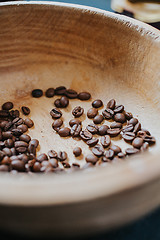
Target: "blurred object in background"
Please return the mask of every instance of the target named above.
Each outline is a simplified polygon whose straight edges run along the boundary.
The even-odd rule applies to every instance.
[[[127,16],[132,17],[139,20],[147,23],[159,29],[160,29],[160,0],[112,0],[111,2],[111,6],[114,11],[118,13],[123,14]]]

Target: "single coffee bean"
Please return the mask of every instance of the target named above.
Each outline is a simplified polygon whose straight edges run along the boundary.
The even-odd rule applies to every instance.
[[[11,110],[13,107],[13,103],[11,102],[6,102],[2,105],[2,109],[5,110]]]
[[[122,129],[120,128],[122,128],[122,124],[119,122],[113,122],[110,126],[111,129],[118,128]]]
[[[16,148],[16,152],[21,153],[25,153],[27,150],[27,148],[22,146],[23,147],[18,147]]]
[[[120,158],[125,158],[126,157],[126,153],[120,152],[116,155]]]
[[[126,120],[125,115],[122,113],[116,113],[114,116],[114,120],[117,122],[124,123]]]
[[[78,98],[83,101],[85,100],[89,100],[91,98],[91,94],[88,92],[82,92],[78,94]]]
[[[50,114],[53,119],[57,119],[61,117],[62,116],[62,112],[58,109],[57,108],[53,108],[50,112]]]
[[[34,126],[34,122],[29,118],[26,118],[24,121],[25,125],[29,128],[33,127]]]
[[[57,157],[59,161],[63,161],[62,162],[66,160],[67,158],[68,157],[66,152],[65,151],[61,151],[59,152]]]
[[[83,114],[84,110],[82,107],[78,106],[76,107],[72,110],[72,114],[73,114],[75,118],[76,116],[76,118],[81,116]]]
[[[57,159],[53,158],[49,159],[49,161],[50,165],[51,164],[53,168],[57,168],[58,167],[58,163]]]
[[[24,106],[23,105],[21,109],[23,114],[25,115],[29,115],[30,114],[30,110],[29,107]]]
[[[52,98],[54,95],[54,88],[48,88],[45,93],[45,96],[48,98]]]
[[[93,118],[98,114],[98,110],[94,108],[90,108],[87,112],[87,117],[91,119],[92,118]]]
[[[69,104],[69,100],[66,96],[62,96],[60,99],[60,107],[62,108],[66,108]]]
[[[42,166],[40,162],[35,162],[33,166],[33,172],[40,172],[40,170]]]
[[[15,156],[16,154],[16,149],[14,147],[12,148],[11,149],[12,156]]]
[[[34,156],[36,156],[36,149],[35,145],[30,142],[29,144],[28,151],[28,152]]]
[[[113,118],[112,117],[114,116],[114,111],[112,109],[108,108],[106,109],[102,112],[102,113],[105,119],[109,120]]]
[[[14,145],[16,147],[14,148],[22,147],[26,147],[27,148],[28,147],[28,143],[24,141],[16,141]]]
[[[111,99],[107,104],[107,108],[114,110],[113,109],[115,108],[116,102],[114,99]]]
[[[148,142],[144,142],[141,148],[139,149],[142,151],[146,151],[148,149],[149,145],[149,143]]]
[[[11,155],[12,157],[12,153],[10,149],[11,148],[6,147],[4,149],[3,147],[3,152],[5,155],[10,157]]]
[[[21,113],[17,110],[11,110],[9,113],[9,114],[11,118],[12,119],[19,118],[20,114]]]
[[[1,150],[6,146],[5,142],[1,141],[0,142],[0,150]],[[8,138],[7,140],[9,140]]]
[[[79,136],[82,129],[81,125],[79,124],[74,124],[71,129],[71,133],[70,131],[72,137],[76,137]]]
[[[111,161],[111,159],[106,158],[108,157],[103,156],[101,159],[102,162],[105,163],[110,163]],[[101,163],[101,165],[102,165],[102,164]]]
[[[19,156],[18,154],[18,159],[24,161],[22,162],[27,163],[29,159],[28,155],[24,154],[20,154]]]
[[[2,132],[2,136],[3,140],[10,139],[12,139],[13,136],[11,131],[6,131],[8,132]],[[13,131],[13,130],[12,129],[12,131]]]
[[[128,124],[132,124],[134,126],[138,123],[138,119],[136,118],[131,118],[128,122]]]
[[[97,164],[95,163],[98,161],[98,157],[93,154],[88,154],[85,159],[87,163]]]
[[[72,163],[72,168],[76,169],[75,170],[80,168],[80,165],[76,163]]]
[[[92,148],[92,153],[98,157],[102,156],[104,152],[104,148],[99,144],[96,145],[96,146]]]
[[[75,147],[73,150],[73,154],[77,157],[81,155],[82,151],[83,150],[79,147]]]
[[[133,117],[132,113],[126,112],[124,112],[126,119],[129,120],[132,118],[133,118]]]
[[[118,136],[121,130],[119,128],[115,128],[113,129],[109,129],[107,130],[107,134],[111,136],[109,137],[114,137]]]
[[[48,155],[50,159],[53,158],[57,158],[57,152],[53,150],[50,150],[48,153]]]
[[[97,108],[99,108],[103,106],[103,102],[99,99],[95,100],[92,102],[92,107]]]
[[[17,159],[17,160],[12,161],[11,164],[12,169],[16,170],[20,172],[24,172],[25,170],[25,163],[22,161]]]
[[[0,122],[0,129],[4,129],[4,128],[8,122],[9,121],[2,120],[4,121]]]
[[[141,130],[141,123],[138,122],[134,127],[134,128],[133,132],[136,133]]]
[[[9,139],[5,140],[5,147],[10,148],[12,148],[14,145],[14,141],[12,139]]]
[[[65,96],[71,99],[74,99],[78,97],[78,95],[76,91],[71,89],[67,89],[65,92]]]
[[[30,144],[34,145],[36,149],[38,147],[39,143],[40,142],[36,139],[32,139],[30,142]]]
[[[112,160],[114,156],[115,153],[114,152],[112,149],[108,149],[110,150],[106,150],[104,153],[104,156],[108,159]]]
[[[20,141],[25,141],[23,142],[29,143],[31,141],[31,137],[30,136],[26,134],[22,134],[19,138]]]
[[[139,137],[143,138],[147,135],[146,132],[145,132],[141,130],[137,132],[137,137]]]
[[[152,134],[146,129],[140,129],[143,131],[148,135],[150,136]]]
[[[17,137],[21,136],[24,132],[23,133],[22,129],[14,129],[10,132],[12,132],[13,136]],[[20,124],[20,126],[21,126],[21,125]]]
[[[132,132],[134,128],[135,127],[131,124],[124,126],[122,130],[123,133],[128,132]]]
[[[96,124],[98,124],[102,123],[102,122],[104,119],[103,115],[98,115],[93,118],[93,122]]]
[[[140,151],[136,148],[128,148],[125,150],[126,154],[130,155],[138,153]]]
[[[103,136],[107,134],[107,130],[110,128],[106,125],[101,125],[99,128],[99,135]]]
[[[114,112],[115,114],[118,113],[122,113],[124,109],[124,106],[123,105],[119,105],[114,108]]]
[[[55,89],[55,95],[64,95],[66,90],[66,87],[62,86],[58,87]]]
[[[11,162],[10,157],[6,156],[5,156],[1,162],[1,164],[8,165],[10,165]]]
[[[70,168],[71,167],[69,163],[67,161],[63,161],[62,164],[64,168]]]
[[[24,133],[28,131],[28,129],[27,125],[23,124],[21,125],[20,125],[16,128],[22,130],[23,134]]]
[[[114,155],[116,155],[122,151],[120,147],[116,145],[113,145],[109,148],[114,151]]]
[[[0,151],[0,161],[4,158],[5,154],[3,151]]]
[[[32,97],[36,98],[40,98],[43,94],[43,91],[40,89],[34,89],[32,92]]]
[[[90,147],[94,147],[96,144],[97,146],[97,144],[99,140],[100,139],[94,138],[91,139],[86,141],[86,144]]]
[[[41,154],[37,157],[37,161],[40,162],[42,162],[48,160],[48,156],[44,153]]]
[[[143,139],[138,137],[137,137],[133,140],[132,145],[134,147],[140,149],[142,147],[143,143]]]
[[[54,104],[57,108],[61,108],[61,106],[60,99],[56,99],[54,102]]]
[[[4,131],[8,131],[14,129],[14,125],[13,122],[9,122],[5,125],[4,130]]]
[[[0,172],[8,172],[9,171],[9,167],[6,165],[0,165]]]
[[[102,145],[104,148],[108,147],[111,143],[111,141],[110,136],[106,135],[108,136],[102,136],[100,140]]]
[[[89,132],[93,134],[97,134],[99,129],[95,124],[90,124],[86,127]]]
[[[60,119],[57,119],[53,122],[52,127],[55,131],[56,130],[58,129],[59,130],[63,123],[64,122]]]
[[[87,130],[82,131],[80,132],[80,136],[82,139],[82,140],[86,141],[92,139],[93,137],[91,133]]]
[[[61,137],[68,137],[70,134],[70,129],[67,127],[63,127],[65,128],[61,128],[58,132]]]
[[[71,119],[69,122],[69,124],[71,127],[76,124],[81,124],[81,121],[78,119]]]
[[[131,132],[126,132],[122,134],[122,138],[126,141],[133,141],[135,137],[135,133]]]
[[[143,138],[144,142],[148,142],[151,146],[151,144],[155,144],[156,141],[154,137],[153,136],[149,136],[147,135]]]
[[[10,113],[8,110],[0,110],[0,118],[8,118]]]
[[[24,120],[22,118],[16,117],[18,118],[13,119],[12,123],[16,126],[18,126],[24,123]]]

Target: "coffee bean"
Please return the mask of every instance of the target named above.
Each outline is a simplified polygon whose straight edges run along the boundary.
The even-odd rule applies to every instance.
[[[32,92],[32,97],[36,98],[40,98],[43,94],[43,91],[40,89],[34,89]]]
[[[132,124],[134,126],[138,123],[138,119],[136,118],[131,118],[128,122],[128,124]]]
[[[81,125],[79,124],[74,124],[71,129],[71,133],[70,131],[72,137],[76,137],[79,136],[82,129]]]
[[[48,98],[52,98],[54,95],[54,88],[48,88],[45,93],[45,96]]]
[[[30,136],[26,134],[22,134],[19,138],[20,141],[25,141],[23,142],[29,143],[31,141],[31,137]]]
[[[72,168],[77,169],[81,168],[79,167],[81,166],[77,163],[72,163]]]
[[[139,137],[143,138],[147,135],[146,132],[145,132],[141,130],[137,132],[137,137]]]
[[[20,125],[16,128],[22,130],[23,134],[24,133],[28,131],[28,129],[27,125],[23,124],[21,125]]]
[[[9,112],[8,110],[0,110],[0,118],[8,118],[10,113]]]
[[[57,159],[53,158],[49,159],[49,161],[50,165],[51,164],[53,168],[57,168],[58,167],[58,163]]]
[[[125,158],[126,157],[126,153],[120,152],[119,152],[117,156],[120,158]]]
[[[142,147],[143,143],[143,139],[138,137],[136,137],[133,141],[132,143],[133,147],[140,149]]]
[[[122,124],[119,122],[113,122],[110,126],[111,129],[118,128],[122,129],[120,128],[122,128]]]
[[[114,120],[117,122],[124,123],[126,120],[125,115],[122,113],[116,113],[114,116]]]
[[[81,155],[82,151],[83,150],[79,147],[75,147],[73,150],[73,154],[77,157]]]
[[[12,119],[19,118],[20,114],[21,113],[17,110],[11,110],[9,113],[9,114],[11,118]]]
[[[149,145],[149,143],[148,142],[144,142],[141,148],[139,149],[142,151],[146,151],[148,149]]]
[[[48,156],[44,153],[40,154],[37,158],[38,163],[39,162],[44,162],[42,161],[48,160]]]
[[[150,136],[152,134],[146,129],[140,129],[143,131],[148,135]]]
[[[69,124],[71,127],[76,124],[81,124],[81,121],[78,119],[71,119],[69,122]]]
[[[67,158],[68,157],[66,152],[65,151],[61,151],[57,154],[59,155],[57,156],[59,161],[63,161],[62,162],[66,160]]]
[[[25,163],[22,161],[17,159],[17,160],[12,161],[11,164],[12,169],[16,170],[20,172],[24,172],[25,170]]]
[[[22,135],[23,133],[22,129],[14,129],[10,132],[12,132],[13,136],[18,137]],[[21,125],[20,124],[20,126],[21,126]]]
[[[92,102],[92,107],[97,108],[99,108],[103,106],[103,102],[99,99],[95,100]]]
[[[8,172],[9,171],[9,167],[6,165],[0,165],[0,172]]]
[[[62,163],[64,168],[70,168],[71,166],[70,165],[67,161],[63,161]]]
[[[27,163],[29,159],[28,155],[27,155],[23,153],[23,154],[18,155],[18,159],[24,161],[22,162]]]
[[[133,132],[136,133],[140,130],[141,130],[141,123],[138,122],[135,126]]]
[[[54,104],[57,108],[61,108],[61,106],[60,99],[56,99],[54,102]]]
[[[92,118],[93,118],[98,114],[98,110],[94,108],[90,108],[87,112],[87,117],[91,119]]]
[[[99,127],[99,135],[103,136],[107,134],[107,130],[110,128],[106,125],[103,125]]]
[[[98,157],[102,156],[104,152],[104,148],[99,144],[96,145],[96,146],[92,148],[92,153]]]
[[[78,106],[76,107],[72,110],[72,114],[73,114],[75,118],[76,116],[76,118],[81,116],[83,114],[84,110],[82,107]]]
[[[78,95],[76,91],[71,89],[67,89],[65,92],[65,96],[71,99],[74,99],[78,97]]]
[[[138,153],[140,151],[136,148],[128,148],[125,150],[126,154],[130,155]]]
[[[85,159],[87,163],[97,164],[95,163],[98,161],[98,157],[92,154],[88,154]]]
[[[84,101],[85,100],[89,100],[91,98],[91,94],[88,92],[82,92],[78,94],[78,97],[79,99]]]
[[[122,113],[124,109],[124,106],[123,105],[119,105],[114,108],[114,112],[115,114],[118,113]]]
[[[11,148],[12,157],[13,156],[17,155],[16,154],[16,152],[15,148]]]
[[[133,141],[135,137],[135,133],[131,132],[126,132],[122,134],[122,138],[126,141]]]
[[[97,134],[99,129],[95,124],[90,124],[86,127],[89,132],[93,134]]]
[[[35,162],[33,166],[33,172],[40,172],[40,170],[42,166],[40,162]]]
[[[115,108],[116,102],[114,99],[111,99],[107,104],[107,108],[114,110],[113,109]]]
[[[14,145],[16,147],[14,148],[22,147],[26,147],[27,148],[28,147],[28,143],[24,141],[16,141]]]
[[[18,126],[24,123],[24,120],[22,118],[16,117],[18,118],[16,118],[11,122],[16,126]]]
[[[3,151],[0,151],[0,161],[4,158],[5,154]]]
[[[155,144],[156,141],[154,137],[153,136],[149,136],[147,135],[143,138],[144,142],[148,142],[150,144]]]
[[[80,132],[80,136],[82,139],[82,140],[86,141],[92,139],[93,136],[92,135],[89,131],[85,130]]]
[[[28,151],[28,152],[34,156],[36,156],[36,146],[30,142],[29,144]]]
[[[16,150],[18,153],[25,153],[27,150],[27,148],[22,146],[23,147],[17,147]]]
[[[101,159],[102,162],[106,163],[110,163],[111,161],[111,159],[106,158],[108,157],[103,156]],[[102,164],[101,163],[101,165],[102,165]]]
[[[66,90],[66,87],[62,86],[58,87],[55,89],[55,95],[64,95]]]
[[[123,133],[128,132],[132,132],[134,128],[135,127],[131,124],[124,126],[122,130]]]
[[[106,135],[108,136],[102,136],[100,140],[102,145],[104,148],[108,147],[111,143],[111,141],[110,136]]]
[[[126,112],[124,112],[126,119],[129,120],[132,118],[133,118],[133,117],[132,113]]]
[[[59,130],[63,123],[64,122],[60,119],[58,119],[54,121],[52,125],[52,128],[55,130]]]
[[[113,118],[112,117],[114,116],[114,111],[112,109],[108,108],[106,109],[102,112],[102,113],[105,119],[109,120]]]
[[[115,128],[113,129],[109,129],[107,130],[107,134],[111,136],[112,137],[114,137],[118,136],[121,130],[119,128]]]
[[[9,121],[5,121],[5,120],[1,122],[0,123],[0,129],[4,129],[4,128],[8,122]]]
[[[11,131],[6,131],[8,132],[2,132],[2,136],[3,140],[10,139],[12,139],[13,136]],[[12,129],[12,131],[13,131],[13,130]]]
[[[29,118],[26,118],[24,121],[25,125],[29,128],[33,127],[34,126],[34,122]]]
[[[53,158],[57,158],[57,152],[53,150],[50,150],[48,153],[48,155],[50,159]]]
[[[114,156],[115,153],[114,152],[112,149],[108,149],[110,150],[106,150],[104,153],[104,156],[108,159],[112,160]]]
[[[3,147],[3,152],[5,155],[10,157],[11,155],[12,157],[12,153],[10,149],[10,148],[5,147],[4,149]]]
[[[21,109],[23,114],[25,115],[29,115],[30,114],[30,110],[29,107],[22,106],[22,108]]]
[[[66,108],[69,104],[69,100],[66,96],[62,96],[60,100],[60,107],[62,108]]]
[[[6,102],[2,105],[2,109],[5,110],[11,110],[13,107],[13,103],[11,102]]]
[[[6,140],[5,141],[5,147],[12,148],[14,145],[14,141],[12,139],[8,139]]]
[[[39,143],[40,142],[36,139],[32,139],[30,142],[30,144],[34,145],[36,149],[38,147]]]
[[[61,128],[58,132],[61,137],[68,137],[70,134],[70,129],[67,127],[63,127],[65,128]]]
[[[103,115],[98,115],[93,118],[93,122],[96,124],[98,124],[102,123],[102,122],[104,119]]]
[[[93,147],[98,143],[99,139],[95,138],[93,138],[91,139],[86,141],[86,143],[89,147]]]
[[[116,155],[122,151],[120,147],[116,145],[113,145],[109,148],[112,150],[113,150],[115,155]]]
[[[4,130],[5,131],[6,131],[14,129],[14,125],[13,122],[9,122],[5,125]]]
[[[57,108],[53,108],[50,112],[50,114],[53,119],[57,119],[61,117],[62,116],[62,112],[58,109]]]
[[[10,165],[11,162],[10,157],[6,156],[5,156],[1,162],[1,164],[8,165]]]

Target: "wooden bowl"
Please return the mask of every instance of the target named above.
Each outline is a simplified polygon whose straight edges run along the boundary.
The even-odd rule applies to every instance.
[[[105,103],[111,98],[115,98],[119,104],[124,104],[127,110],[131,112],[140,119],[144,128],[148,128],[157,141],[156,145],[145,154],[141,154],[127,160],[104,167],[98,167],[88,171],[80,171],[70,174],[57,174],[32,175],[22,174],[14,175],[0,173],[0,225],[3,230],[38,236],[54,235],[61,236],[75,236],[108,230],[129,222],[147,213],[159,205],[160,201],[159,191],[160,187],[160,103],[160,31],[136,20],[97,9],[83,6],[67,4],[46,2],[16,2],[12,3],[0,3],[0,82],[1,86],[0,93],[1,104],[5,101],[10,100],[14,102],[16,109],[23,105],[30,106],[32,112],[31,116],[35,123],[35,128],[29,133],[40,140],[41,147],[40,152],[46,152],[50,149],[61,150],[67,150],[71,162],[76,161],[83,165],[84,159],[76,160],[73,156],[72,151],[74,146],[82,146],[84,156],[88,150],[82,142],[71,139],[61,139],[57,134],[53,133],[51,126],[52,122],[49,112],[53,105],[54,98],[50,99],[43,97],[39,99],[30,98],[30,91],[35,88],[45,89],[62,85],[81,91],[86,90],[92,93],[92,99],[101,98]],[[65,119],[70,119],[72,114],[68,111],[78,104],[88,109],[91,105],[91,101],[85,102],[71,101],[69,109],[64,110]],[[89,121],[83,117],[84,125]],[[120,146],[125,147],[124,141]]]

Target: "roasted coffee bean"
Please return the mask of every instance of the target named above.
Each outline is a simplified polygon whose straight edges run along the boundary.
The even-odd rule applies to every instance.
[[[138,153],[140,151],[136,148],[128,148],[125,150],[126,154],[130,155]]]
[[[26,154],[22,153],[23,154],[18,155],[18,159],[24,161],[22,162],[27,163],[29,159],[29,158]]]
[[[132,118],[133,118],[133,117],[132,113],[126,112],[124,112],[126,119],[129,120]]]
[[[0,122],[0,129],[4,129],[4,128],[8,122],[9,121],[2,120],[4,121]]]
[[[74,124],[71,129],[70,133],[72,137],[75,137],[79,136],[82,129],[81,125],[79,124]]]
[[[54,121],[52,125],[52,128],[55,130],[59,130],[63,123],[64,122],[60,119],[58,119]]]
[[[31,137],[30,136],[26,134],[22,134],[19,138],[20,141],[25,141],[23,142],[29,143],[31,141]]]
[[[143,131],[148,135],[150,136],[152,134],[146,129],[140,129]]]
[[[26,147],[27,148],[28,147],[28,143],[24,141],[16,141],[14,145],[16,147],[14,148],[22,147]]]
[[[8,110],[0,110],[0,118],[8,118],[10,113],[9,112]]]
[[[45,93],[45,96],[48,98],[52,98],[54,95],[54,88],[48,88]]]
[[[11,102],[6,102],[2,105],[2,109],[5,110],[11,110],[13,107],[13,103]]]
[[[99,129],[95,124],[90,124],[86,127],[89,132],[93,134],[97,134]]]
[[[108,129],[107,131],[107,134],[111,136],[109,137],[114,137],[118,136],[121,130],[122,129],[116,128],[112,129]]]
[[[71,166],[70,165],[67,161],[63,161],[62,163],[64,168],[70,168]]]
[[[23,105],[21,109],[23,114],[25,115],[29,115],[30,114],[30,110],[29,107],[24,106]]]
[[[141,123],[138,122],[134,127],[134,128],[133,132],[136,133],[141,130]]]
[[[61,108],[61,106],[60,99],[56,99],[54,102],[54,104],[57,108]]]
[[[93,118],[93,122],[96,124],[98,124],[102,123],[102,122],[104,119],[103,115],[98,115]]]
[[[110,136],[106,135],[107,136],[102,136],[100,140],[102,145],[104,148],[108,147],[111,143],[111,141]]]
[[[21,118],[18,117],[16,118],[11,122],[16,126],[18,126],[23,124],[24,122],[25,121]]]
[[[128,132],[132,132],[134,128],[132,124],[131,124],[124,126],[122,130],[123,133]]]
[[[126,157],[126,153],[120,152],[116,155],[120,158],[125,158]]]
[[[4,152],[0,150],[0,161],[4,158],[5,154]]]
[[[116,145],[113,145],[109,148],[112,150],[113,150],[115,155],[116,155],[122,151],[120,147]]]
[[[48,153],[48,155],[50,159],[53,158],[57,158],[57,152],[53,150],[50,150]]]
[[[72,168],[77,169],[81,168],[79,167],[81,166],[77,163],[72,163]]]
[[[20,125],[16,128],[22,130],[23,134],[24,133],[28,131],[28,129],[27,125],[23,124],[21,125]]]
[[[8,172],[9,171],[9,167],[6,165],[0,165],[0,172]]]
[[[78,119],[71,119],[69,122],[69,124],[71,127],[76,124],[81,124],[81,121]]]
[[[132,143],[133,147],[140,149],[142,147],[143,143],[143,139],[138,137],[136,137],[133,141]]]
[[[1,150],[6,146],[5,143],[6,142],[0,141],[0,150]]]
[[[68,157],[66,152],[65,151],[61,151],[59,152],[57,157],[59,161],[63,161],[62,162],[66,160],[67,158]]]
[[[19,137],[19,136],[23,134],[23,133],[22,129],[14,129],[10,132],[12,132],[13,136]],[[21,126],[21,125],[20,124],[20,126]]]
[[[110,163],[111,161],[111,160],[104,156],[101,158],[102,163],[103,162],[106,163]]]
[[[9,131],[13,129],[14,127],[14,126],[13,122],[9,122],[5,125],[4,130],[5,131]]]
[[[58,109],[57,108],[53,108],[50,112],[50,114],[53,119],[57,119],[61,117],[62,116],[62,112]]]
[[[1,164],[8,165],[10,165],[11,162],[10,157],[6,156],[5,156],[1,162]]]
[[[69,104],[69,100],[66,96],[62,96],[60,99],[60,107],[62,108],[66,108]]]
[[[43,91],[40,89],[34,89],[32,92],[32,97],[36,98],[40,98],[43,94]]]
[[[97,146],[97,144],[99,140],[100,139],[94,138],[91,139],[87,141],[86,140],[86,144],[90,147],[94,147],[96,144]]]
[[[88,92],[82,92],[78,94],[78,98],[83,101],[85,100],[89,100],[91,98],[91,94]]]
[[[114,108],[114,112],[115,114],[118,113],[122,113],[124,109],[124,106],[123,105],[119,105]]]
[[[53,168],[57,168],[58,167],[58,163],[57,159],[53,158],[49,159],[49,161],[50,165],[51,164]]]
[[[103,136],[107,134],[107,130],[110,128],[106,125],[103,125],[99,127],[99,135]]]
[[[73,150],[73,154],[77,157],[81,155],[82,151],[83,150],[79,147],[75,147]]]
[[[92,139],[93,136],[92,135],[88,130],[85,130],[80,132],[80,136],[82,139],[82,140],[86,141]]]
[[[11,118],[12,119],[19,118],[20,114],[18,110],[11,110],[9,113],[9,114]]]
[[[12,153],[10,149],[10,148],[5,147],[4,149],[3,147],[3,152],[5,155],[10,157],[11,155],[12,157]]]
[[[149,145],[149,143],[148,142],[144,142],[141,148],[139,149],[142,151],[146,151],[148,149]]]
[[[145,132],[141,130],[137,132],[137,137],[139,137],[143,138],[147,135],[146,132]]]
[[[2,137],[4,140],[7,139],[12,139],[13,136],[11,131],[6,131],[8,132],[2,132]],[[15,129],[11,130],[14,131],[14,130]]]
[[[36,149],[35,145],[30,142],[28,149],[28,152],[34,156],[36,156]]]
[[[96,145],[96,146],[92,148],[92,153],[98,157],[102,156],[104,152],[104,148],[99,144]]]
[[[122,113],[116,113],[114,116],[114,120],[117,122],[124,123],[126,120],[125,115]]]
[[[14,141],[12,139],[9,139],[5,140],[5,147],[10,148],[12,148],[14,145]]]
[[[58,87],[55,89],[55,95],[64,95],[66,90],[66,87],[62,86]]]
[[[95,163],[98,161],[98,157],[93,154],[88,154],[85,159],[87,163],[97,164]]]
[[[25,153],[27,150],[27,148],[22,146],[23,147],[17,147],[16,150],[18,153]]]
[[[103,102],[99,99],[95,100],[92,102],[92,107],[97,108],[99,108],[103,106]]]
[[[17,160],[12,161],[11,164],[12,169],[16,170],[20,172],[24,172],[25,170],[25,163],[22,161],[17,159]]]
[[[136,118],[131,118],[128,122],[128,124],[132,124],[134,126],[138,123],[138,119]]]
[[[25,125],[29,128],[33,127],[34,126],[34,122],[29,118],[26,118],[24,121]]]
[[[91,119],[92,118],[93,118],[98,114],[98,110],[94,108],[90,108],[87,112],[87,117]]]
[[[114,111],[112,109],[108,108],[106,109],[102,112],[102,113],[105,119],[109,120],[113,118],[112,117],[114,116]]]
[[[113,122],[110,126],[111,129],[118,128],[122,129],[120,128],[122,128],[122,124],[119,122]]]
[[[35,162],[33,166],[33,172],[40,172],[42,166],[40,162]]]
[[[48,160],[48,156],[44,153],[40,154],[37,158],[38,163],[39,162],[44,162],[42,161]]]
[[[115,108],[116,102],[114,99],[111,99],[107,104],[107,108],[114,110],[113,109]]]
[[[11,148],[12,157],[13,156],[17,155],[16,154],[16,149],[15,148]]]
[[[72,114],[73,114],[75,118],[76,116],[76,118],[81,116],[84,112],[84,109],[82,107],[78,106],[76,107],[72,110]]]
[[[30,142],[30,144],[34,145],[36,148],[38,147],[39,143],[40,142],[36,139],[32,139]]]
[[[68,137],[70,134],[70,128],[66,127],[62,128],[58,131],[58,132],[61,137]]]
[[[150,144],[155,144],[156,141],[154,137],[153,136],[149,136],[147,135],[143,138],[144,142],[148,142]]]
[[[115,153],[114,152],[112,149],[108,149],[110,150],[106,150],[104,153],[104,156],[108,159],[112,160],[114,156]]]
[[[78,95],[76,91],[71,89],[67,89],[65,92],[65,96],[71,99],[74,99],[78,97]]]
[[[126,141],[133,141],[135,137],[135,133],[131,132],[126,132],[122,134],[122,138]]]

